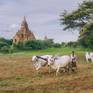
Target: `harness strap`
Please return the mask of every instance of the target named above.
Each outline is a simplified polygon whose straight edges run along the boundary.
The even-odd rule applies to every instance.
[[[36,56],[37,58],[42,59],[46,61],[49,61],[47,59],[40,56]]]

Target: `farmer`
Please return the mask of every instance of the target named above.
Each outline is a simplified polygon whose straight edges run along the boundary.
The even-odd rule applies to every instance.
[[[73,72],[76,68],[77,70],[77,63],[76,65],[77,57],[78,56],[76,56],[74,51],[72,51],[71,58],[72,70]]]

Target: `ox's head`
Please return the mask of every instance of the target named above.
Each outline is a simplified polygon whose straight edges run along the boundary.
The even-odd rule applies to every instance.
[[[32,56],[32,62],[35,61],[36,56]]]
[[[32,62],[38,61],[38,60],[37,56],[33,56],[32,58]]]
[[[31,61],[32,61],[33,64],[35,64],[38,60],[36,56],[33,56]]]
[[[55,56],[51,56],[53,57],[48,58],[48,66],[53,65],[55,61],[57,58]]]
[[[32,59],[32,64],[35,68],[37,71],[40,67],[39,68],[40,64],[38,61],[38,60],[37,56],[33,56]]]

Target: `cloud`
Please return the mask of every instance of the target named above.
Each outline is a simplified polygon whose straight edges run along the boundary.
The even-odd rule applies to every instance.
[[[14,29],[18,28],[18,24],[14,24],[10,25],[9,29]]]
[[[42,38],[45,36],[43,35],[48,35],[51,39],[51,37],[55,39],[55,41],[60,41],[60,42],[64,40],[68,41],[69,40],[76,40],[77,36],[75,36],[70,32],[66,32],[62,31],[63,26],[60,26],[59,17],[59,16],[63,10],[65,10],[72,11],[72,10],[77,8],[78,7],[78,3],[80,3],[84,0],[0,0],[0,36],[3,36],[8,38],[12,38],[14,35],[18,30],[17,30],[19,27],[22,20],[22,18],[24,15],[28,18],[27,19],[29,25],[29,28],[34,32],[37,37]]]

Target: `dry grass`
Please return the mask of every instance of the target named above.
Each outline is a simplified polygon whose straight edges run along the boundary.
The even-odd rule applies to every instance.
[[[48,68],[46,67],[41,69],[39,74],[37,76],[37,74],[31,63],[31,57],[29,56],[0,56],[0,93],[93,93],[93,64],[87,64],[79,63],[78,66],[78,71],[75,73],[70,74],[64,73],[60,73],[60,75],[59,76],[55,76],[55,74],[53,71],[49,76],[48,72]]]

